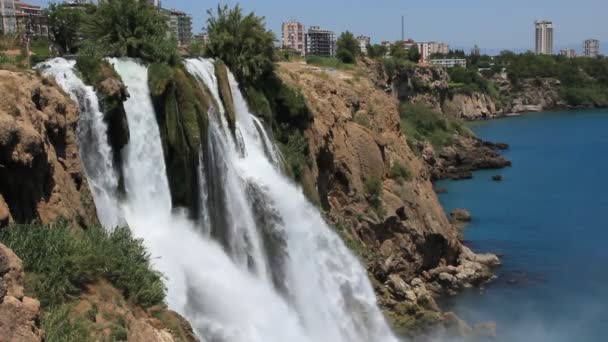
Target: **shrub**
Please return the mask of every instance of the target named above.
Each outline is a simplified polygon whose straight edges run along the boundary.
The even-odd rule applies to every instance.
[[[94,283],[105,278],[124,294],[126,298],[144,307],[148,307],[163,303],[166,290],[160,274],[151,268],[150,258],[141,241],[133,238],[128,228],[118,228],[110,233],[100,227],[94,227],[84,231],[71,229],[66,222],[61,221],[52,226],[46,226],[38,224],[11,226],[0,231],[0,240],[22,258],[26,275],[26,289],[34,293],[40,300],[43,307],[54,307],[78,297],[86,285]]]
[[[309,146],[306,137],[299,131],[295,131],[288,136],[286,144],[281,144],[281,151],[284,158],[286,171],[297,181],[301,181],[304,165],[308,162]]]
[[[441,147],[451,143],[451,136],[455,133],[467,135],[471,134],[469,130],[464,127],[461,122],[456,119],[447,118],[422,104],[403,103],[400,108],[401,124],[402,131],[408,139],[413,139],[417,140],[428,141],[436,147]]]
[[[405,181],[409,181],[412,179],[412,175],[410,171],[407,167],[402,164],[397,162],[392,165],[390,172],[391,179],[392,178],[396,180],[400,183],[402,183]]]
[[[41,323],[45,331],[45,341],[50,342],[81,341],[90,340],[89,329],[85,320],[81,318],[76,318],[70,317],[71,305],[65,303],[64,305],[51,309],[44,313]]]
[[[365,180],[364,184],[367,200],[371,207],[379,213],[379,215],[382,210],[382,205],[383,185],[382,180],[376,177],[371,177]]]
[[[344,62],[337,58],[332,57],[308,56],[306,59],[306,63],[308,64],[326,68],[342,70],[350,70],[355,67],[351,64],[344,63]]]

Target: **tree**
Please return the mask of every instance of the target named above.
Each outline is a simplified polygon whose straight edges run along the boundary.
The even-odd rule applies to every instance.
[[[245,86],[253,84],[263,76],[273,70],[274,44],[275,37],[273,33],[265,28],[265,17],[257,17],[253,12],[244,17],[241,9],[238,5],[231,9],[226,5],[222,7],[218,5],[216,14],[209,10],[207,24],[209,39],[206,49],[206,54],[211,57],[218,58],[224,61],[234,74],[238,81]]]
[[[336,57],[344,63],[351,64],[355,63],[356,59],[356,56],[360,54],[360,50],[358,42],[350,31],[346,31],[341,34],[337,41],[337,50]]]
[[[408,51],[408,59],[413,62],[417,63],[420,61],[421,55],[420,53],[417,45],[413,45]]]
[[[73,8],[51,2],[47,10],[49,31],[55,44],[59,45],[63,51],[68,54],[77,52],[81,42],[81,30],[85,15],[85,11],[81,9]]]
[[[164,18],[151,6],[144,1],[132,0],[107,0],[100,3],[96,10],[89,15],[84,25],[85,38],[88,51],[97,53],[103,56],[140,58],[152,62],[166,62],[175,65],[179,60],[177,53],[177,41],[173,38],[167,38],[168,27]]]
[[[198,56],[202,55],[204,51],[204,47],[202,43],[198,41],[193,41],[188,47],[188,53],[193,56]]]
[[[406,50],[404,45],[400,42],[397,42],[391,45],[390,53],[391,57],[398,59],[403,59],[408,58],[408,50]]]
[[[386,46],[378,44],[374,44],[376,45],[371,45],[367,47],[368,52],[368,56],[371,58],[377,58],[386,56],[388,49]]]

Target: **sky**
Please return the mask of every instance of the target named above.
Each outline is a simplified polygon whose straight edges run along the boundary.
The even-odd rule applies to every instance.
[[[553,21],[555,28],[555,48],[573,48],[580,50],[584,39],[595,38],[603,42],[602,51],[608,51],[608,0],[437,0],[433,1],[411,0],[266,0],[217,1],[201,0],[162,0],[163,7],[179,9],[190,13],[194,20],[194,32],[200,32],[207,18],[206,9],[217,7],[218,3],[232,6],[238,3],[247,12],[254,11],[257,15],[266,17],[267,26],[279,36],[282,21],[293,18],[302,21],[307,27],[314,25],[340,32],[348,30],[354,33],[371,36],[373,42],[399,39],[401,35],[401,15],[405,16],[405,36],[420,41],[444,41],[455,47],[468,49],[476,44],[486,51],[505,49],[521,50],[532,49],[534,45],[534,20],[541,19]],[[34,3],[45,5],[48,0],[29,0]]]

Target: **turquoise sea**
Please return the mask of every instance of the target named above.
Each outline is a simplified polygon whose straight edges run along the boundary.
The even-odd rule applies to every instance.
[[[451,309],[469,322],[496,321],[500,341],[608,341],[608,110],[593,110],[529,114],[525,116],[473,123],[470,127],[484,140],[510,143],[510,149],[503,154],[513,162],[513,167],[501,170],[475,172],[475,179],[464,181],[442,181],[436,185],[449,191],[439,197],[447,212],[454,208],[468,208],[473,216],[473,221],[465,230],[466,244],[478,252],[492,252],[502,256],[503,266],[497,270],[498,278],[482,290],[470,290],[461,295],[445,300],[442,304],[445,309]],[[504,175],[504,182],[492,182],[491,177],[497,174]]]

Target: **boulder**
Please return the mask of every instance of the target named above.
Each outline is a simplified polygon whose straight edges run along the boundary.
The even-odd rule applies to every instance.
[[[472,218],[472,217],[469,211],[465,209],[453,209],[450,213],[450,218],[453,223],[456,223],[471,222]]]
[[[0,228],[4,227],[4,226],[8,225],[10,218],[10,212],[8,206],[4,200],[4,199],[0,193]]]
[[[494,175],[493,177],[492,175],[492,180],[498,182],[502,181],[504,179],[502,175]]]

